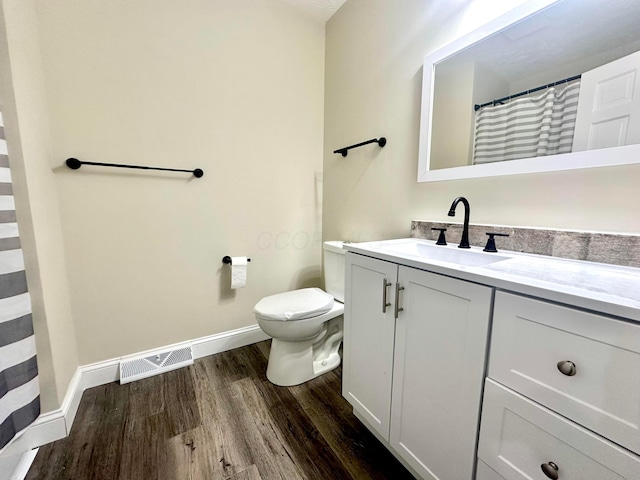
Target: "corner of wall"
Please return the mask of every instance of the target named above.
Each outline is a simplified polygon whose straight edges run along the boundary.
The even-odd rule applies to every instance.
[[[0,96],[5,122],[6,135],[12,172],[17,215],[25,261],[29,289],[31,296],[40,377],[42,410],[46,412],[60,407],[67,388],[79,364],[72,316],[56,187],[49,160],[51,152],[48,129],[48,116],[46,110],[35,6],[34,0],[4,0],[0,5]]]

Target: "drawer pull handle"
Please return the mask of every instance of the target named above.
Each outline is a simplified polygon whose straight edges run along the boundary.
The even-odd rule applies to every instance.
[[[557,367],[559,371],[563,374],[567,376],[574,376],[576,373],[576,366],[573,362],[569,361],[561,361],[557,363]]]
[[[548,462],[548,463],[543,464],[542,463],[541,468],[543,472],[549,479],[556,480],[559,478],[558,472],[559,468],[556,464],[552,462]]]

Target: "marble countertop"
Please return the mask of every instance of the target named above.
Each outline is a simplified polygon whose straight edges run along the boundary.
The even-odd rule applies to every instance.
[[[352,252],[400,264],[494,287],[500,289],[561,303],[589,310],[640,322],[640,268],[628,267],[499,250],[497,254],[483,252],[481,247],[472,247],[468,251],[487,256],[496,255],[509,258],[488,265],[472,266],[425,258],[408,249],[404,251],[391,251],[395,247],[416,242],[429,246],[435,246],[435,241],[409,238],[383,241],[345,244],[345,249]],[[457,249],[456,245],[436,246],[436,249]]]

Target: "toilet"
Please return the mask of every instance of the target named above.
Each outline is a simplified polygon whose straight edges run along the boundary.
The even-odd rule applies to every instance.
[[[266,375],[271,382],[280,386],[292,386],[306,382],[335,368],[340,364],[339,348],[343,337],[345,254],[342,241],[328,241],[323,243],[325,284],[326,292],[318,288],[307,288],[281,293],[263,298],[253,308],[259,326],[272,340]]]

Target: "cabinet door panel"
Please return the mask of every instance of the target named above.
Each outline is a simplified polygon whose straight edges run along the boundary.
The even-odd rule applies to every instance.
[[[475,480],[506,480],[492,469],[485,463],[482,460],[478,459],[477,464],[476,475]]]
[[[344,341],[343,395],[353,406],[356,411],[387,441],[389,437],[389,429],[395,320],[394,315],[394,288],[397,277],[397,265],[387,262],[347,253],[346,266],[346,276]],[[392,285],[387,287],[387,297],[390,305],[383,314],[383,284],[385,280]]]
[[[406,267],[399,267],[399,282],[404,288],[400,295],[400,306],[404,309],[397,318],[394,364],[394,379],[392,401],[391,446],[425,478],[444,480],[471,480],[475,461],[475,450],[484,372],[488,329],[492,295],[491,288]]]

